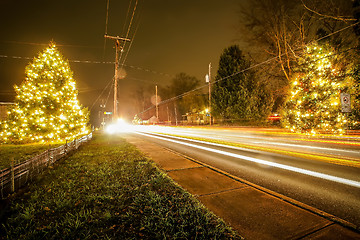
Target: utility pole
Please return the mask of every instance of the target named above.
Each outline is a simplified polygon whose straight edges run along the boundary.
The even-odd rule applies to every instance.
[[[167,118],[169,124],[170,122],[169,110],[168,103],[167,105]]]
[[[178,125],[177,114],[176,104],[174,101],[174,107],[175,115],[175,119],[176,127]]]
[[[113,121],[115,121],[117,119],[118,115],[118,110],[117,106],[118,100],[117,102],[118,96],[117,97],[118,89],[118,76],[119,58],[119,52],[123,51],[123,49],[120,44],[120,41],[130,41],[130,39],[124,38],[123,38],[116,36],[116,37],[105,34],[104,37],[107,38],[114,40],[115,40],[115,47],[116,51],[115,60],[115,66],[114,85],[114,98],[113,117]]]
[[[159,117],[158,104],[158,89],[156,84],[155,89],[156,87],[156,93],[155,100],[156,104],[155,102],[156,108],[156,115],[157,121],[159,121]]]
[[[211,108],[211,62],[209,65],[208,75],[207,73],[206,78],[206,82],[208,82],[209,88],[209,104],[208,102],[209,106],[208,108],[209,112],[208,110],[209,114],[209,125],[212,125],[212,121]]]

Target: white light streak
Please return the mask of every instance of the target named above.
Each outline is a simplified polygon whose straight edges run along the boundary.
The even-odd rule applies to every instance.
[[[132,132],[133,130],[133,125],[131,125],[127,123],[122,119],[118,119],[116,123],[111,124],[106,127],[106,131],[108,134],[112,134],[128,132]]]
[[[294,147],[301,148],[313,149],[329,151],[336,151],[350,153],[360,153],[360,151],[346,150],[342,149],[328,148],[320,147],[305,145],[299,145],[283,143],[278,143],[260,142],[254,142],[254,144],[261,144],[274,145],[278,145]]]
[[[158,136],[156,136],[144,133],[136,132],[138,134],[159,139],[196,148],[203,150],[220,154],[240,159],[261,164],[274,167],[307,175],[327,180],[347,185],[355,187],[360,188],[360,182],[346,179],[334,176],[313,171],[303,169],[296,167],[286,165],[272,162],[251,157],[241,155],[220,150],[214,149],[208,147],[200,146],[193,144],[179,141]],[[188,139],[184,139],[184,140],[201,143],[205,144],[218,146],[235,148],[236,147],[227,146],[219,144],[213,143],[204,142],[196,140]],[[172,138],[183,139],[179,137],[174,137]]]
[[[341,149],[322,147],[306,145],[299,145],[287,143],[282,143],[278,142],[274,143],[270,142],[256,141],[257,142],[253,142],[253,144],[261,144],[278,146],[286,146],[298,148],[302,148],[318,150],[329,151],[339,152],[346,153],[352,153],[359,154],[360,152],[360,151],[355,150]],[[199,134],[194,134],[193,131],[182,130],[174,129],[167,129],[163,127],[160,129],[162,130],[158,129],[158,133],[162,131],[166,133],[181,134],[188,136],[200,137],[199,136]],[[239,135],[235,135],[231,134],[230,137],[233,137],[243,139],[243,138],[248,139],[248,138],[255,139],[261,139],[262,137],[257,136],[253,136],[247,135],[243,137],[239,137]],[[205,133],[207,134],[206,138],[218,140],[224,140],[224,137],[215,137],[219,134],[218,133],[210,134],[216,136],[209,136],[209,132]]]

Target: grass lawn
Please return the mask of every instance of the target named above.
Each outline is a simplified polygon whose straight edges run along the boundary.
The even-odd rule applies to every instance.
[[[94,135],[93,140],[81,147],[79,151],[70,157],[55,164],[53,168],[49,168],[40,179],[33,183],[22,193],[14,196],[2,222],[1,236],[10,239],[240,239],[241,237],[202,205],[191,195],[176,184],[133,146],[118,136]]]
[[[59,146],[62,145],[58,143],[54,144],[45,144],[35,143],[33,144],[18,144],[20,145],[12,144],[0,144],[0,170],[6,168],[10,167],[10,161],[11,157],[13,157],[15,162],[15,164],[26,160],[51,148],[54,148]]]

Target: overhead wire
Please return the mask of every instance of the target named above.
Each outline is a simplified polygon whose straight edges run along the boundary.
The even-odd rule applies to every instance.
[[[113,82],[115,78],[115,75],[107,84],[103,90],[97,98],[93,103],[90,109],[90,112],[100,98],[106,89],[109,85],[109,84]],[[108,26],[109,6],[109,0],[107,0],[106,14],[105,27],[105,36],[107,35]],[[103,59],[105,59],[106,40],[106,39],[104,36],[104,42],[103,55]],[[111,92],[111,88],[110,86],[110,90]],[[105,105],[106,107],[106,104]]]
[[[25,45],[32,45],[43,46],[47,46],[50,44],[48,43],[39,43],[31,42],[13,41],[2,41],[2,43],[18,44]],[[79,45],[65,44],[56,44],[56,46],[63,47],[67,47],[84,48],[100,48],[102,47],[96,46]]]
[[[107,83],[107,84],[95,101],[93,103],[90,109],[90,111],[91,111],[104,92],[108,86],[112,83],[115,76]],[[107,0],[106,12],[105,27],[105,36],[107,35],[108,26],[109,6],[109,0]],[[105,58],[106,41],[106,39],[104,36],[104,40],[103,57],[103,61]],[[111,88],[110,86],[110,90],[111,92]]]
[[[127,25],[128,20],[127,20],[129,15],[132,4],[132,0],[130,0],[128,7],[127,12],[123,26],[122,33],[123,36],[125,33],[126,23]]]
[[[155,74],[164,76],[169,77],[173,77],[176,76],[168,73],[165,73],[149,69],[137,66],[123,64],[123,66],[137,70],[148,72]],[[108,61],[101,61],[83,60],[71,60],[70,58],[69,62],[77,63],[94,64],[112,64],[112,65],[116,62]],[[31,60],[34,58],[32,57],[17,56],[7,55],[0,55],[0,58],[5,58],[20,59]]]
[[[214,81],[213,82],[209,82],[209,84],[214,84],[232,77],[250,70],[252,69],[268,63],[275,60],[281,56],[285,55],[285,53],[284,53],[279,56],[276,56],[259,63],[242,70],[234,73],[230,75]],[[174,97],[168,99],[161,102],[157,104],[158,106],[175,100],[183,97],[190,94],[191,93],[199,90],[209,86],[206,84],[204,85],[199,87],[183,93]],[[336,34],[349,28],[359,24],[360,23],[356,23],[345,27],[327,35],[322,37],[315,40],[309,41],[305,46],[313,42],[317,42]],[[331,56],[338,55],[341,53],[349,51],[352,49],[355,49],[359,47],[354,47],[347,49],[337,53],[323,57],[327,58]],[[154,106],[150,106],[149,108],[137,114],[138,115],[142,114],[150,110],[151,110],[156,107]],[[300,50],[304,47],[300,47],[296,49],[294,50]]]
[[[136,0],[132,15],[130,21],[128,28],[127,33],[125,38],[128,38],[131,27],[135,13],[138,2],[138,0]],[[109,6],[109,0],[107,2],[107,9],[106,22],[105,35],[107,35],[108,16]],[[133,0],[131,0],[129,4],[128,12],[125,20],[124,27],[125,27],[130,9],[132,1]],[[102,92],[97,99],[93,104],[91,108],[91,110],[102,94],[104,92]],[[121,51],[119,59],[120,62],[122,57],[123,52],[124,51]],[[111,87],[105,104],[105,106],[107,102],[110,95],[111,89]],[[125,48],[126,41],[124,41],[122,48],[122,50]],[[114,82],[114,85],[116,80],[115,77],[115,75],[111,81],[112,82]],[[125,61],[123,61],[122,68],[124,65]],[[103,88],[106,89],[106,88],[107,87]],[[105,41],[104,43],[106,43]],[[105,48],[104,49],[105,51]],[[129,52],[129,49],[128,50]],[[127,57],[127,54],[126,55]]]
[[[210,84],[214,84],[221,81],[225,80],[232,77],[249,70],[265,64],[270,62],[274,60],[279,57],[276,56],[276,57],[271,58],[262,62],[249,67],[240,71],[236,72],[232,74],[217,80],[209,83]],[[159,105],[166,104],[164,103],[170,102],[183,97],[190,94],[203,88],[208,87],[206,84],[201,86],[176,96],[166,100],[162,101],[159,103],[157,104]],[[139,113],[138,114],[138,115],[150,110],[156,107],[152,106],[147,109]]]
[[[108,20],[109,4],[109,0],[107,0],[106,16],[105,31],[105,35],[107,35],[108,25]],[[105,55],[106,43],[106,38],[104,38],[103,54],[103,60],[105,59]]]
[[[223,81],[227,79],[254,68],[255,68],[268,63],[278,58],[280,56],[276,56],[242,70],[234,73],[230,75],[210,83],[210,84],[214,84],[218,82]],[[204,85],[197,88],[184,93],[169,99],[163,101],[159,103],[159,105],[172,101],[187,95],[195,91],[197,91],[203,88],[208,87],[208,85]],[[360,23],[354,23],[318,39],[311,41],[311,42],[315,41],[316,42],[322,40],[340,32],[345,30]],[[87,61],[81,60],[69,60],[69,62],[82,63],[91,63],[114,64],[114,62]],[[127,67],[135,68],[136,69],[163,75],[166,76],[171,76],[171,75],[158,72],[133,66],[127,66]],[[132,23],[138,1],[137,0],[134,7],[132,16],[131,18],[126,36],[128,37]],[[0,55],[0,58],[4,58],[25,59],[30,60],[34,58],[26,57]],[[109,0],[107,0],[106,24],[105,29],[105,34],[107,34],[108,16],[109,4]],[[98,100],[113,79],[107,84],[107,85],[94,103],[91,108],[92,109],[94,105]],[[38,45],[48,45],[46,44],[33,43],[17,42],[12,42],[15,43],[25,44]],[[57,45],[59,46],[82,47],[88,47],[90,46],[68,45]],[[125,60],[123,61],[122,66],[126,66],[124,63],[126,59],[128,52],[125,56]],[[142,114],[155,106],[153,106],[148,109],[141,112]],[[134,37],[138,27],[137,25],[135,32]],[[294,49],[299,51],[302,48]],[[281,56],[285,55],[285,53],[280,55]],[[104,45],[104,47],[106,43],[106,39]],[[125,47],[125,42],[124,45]]]
[[[112,89],[114,86],[114,84],[112,84],[109,90],[108,95],[104,104],[106,106],[109,98],[112,91]],[[113,81],[113,83],[114,83],[114,82]]]
[[[135,31],[132,38],[131,37],[132,41],[131,39],[127,52],[126,50],[126,54],[124,58],[124,59],[121,64],[121,69],[124,65],[126,60],[131,48],[133,43],[138,29],[140,24],[140,20],[139,18],[137,25],[135,29]]]
[[[316,41],[317,42],[329,37],[338,33],[347,29],[351,27],[353,27],[359,24],[359,22],[352,24],[336,31],[325,36],[318,39],[312,41]],[[308,43],[309,44],[311,41]]]
[[[128,38],[129,36],[130,31],[132,24],[136,9],[137,8],[138,0],[136,0],[134,8],[132,14],[129,24],[125,38]],[[122,50],[120,54],[119,60],[121,63],[122,56],[125,48],[126,42],[125,40],[123,43]],[[132,0],[131,1],[132,3]]]
[[[102,95],[106,89],[111,84],[109,83],[113,83],[113,81],[114,77],[109,81],[108,82],[106,86],[102,91],[98,97],[93,103],[90,109],[90,112],[94,106]],[[111,88],[110,89],[111,91]]]

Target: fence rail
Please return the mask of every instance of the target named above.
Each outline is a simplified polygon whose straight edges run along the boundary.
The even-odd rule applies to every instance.
[[[4,169],[0,171],[0,192],[1,198],[5,198],[11,193],[16,191],[42,172],[45,168],[51,165],[58,160],[62,158],[72,151],[75,150],[84,143],[89,141],[92,137],[92,132],[90,134],[55,148],[49,149],[40,154],[33,157],[21,163],[15,165],[11,163],[11,167]]]

